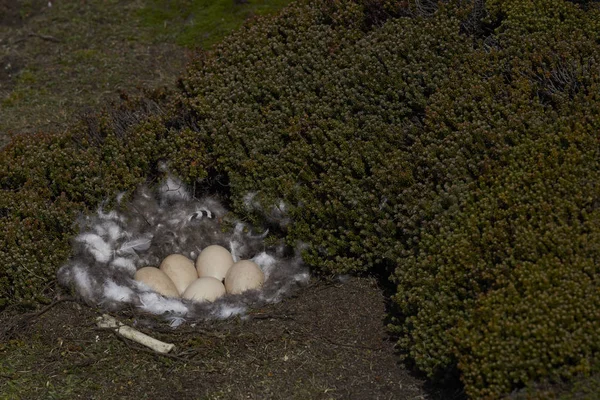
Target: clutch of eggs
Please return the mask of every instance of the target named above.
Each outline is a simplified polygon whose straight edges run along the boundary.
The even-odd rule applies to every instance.
[[[200,302],[206,301],[211,302],[226,294],[239,294],[246,291],[260,288],[264,282],[264,274],[257,264],[248,260],[234,261],[230,252],[222,246],[216,245],[210,245],[202,250],[195,262],[180,254],[171,254],[163,260],[158,268],[152,267],[144,267],[135,272],[134,279],[145,284],[158,293],[167,297],[177,297]]]

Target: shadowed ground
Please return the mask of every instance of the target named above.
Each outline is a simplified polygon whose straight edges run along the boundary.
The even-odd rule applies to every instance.
[[[189,399],[451,399],[460,397],[428,390],[424,381],[411,375],[399,361],[384,326],[385,299],[375,280],[367,278],[350,278],[343,283],[338,281],[328,283],[315,280],[295,296],[275,305],[254,311],[247,320],[234,319],[181,327],[175,330],[148,317],[126,313],[117,316],[124,322],[162,340],[176,344],[176,350],[167,356],[161,356],[95,326],[95,320],[102,312],[70,300],[59,302],[40,315],[39,311],[27,313],[12,307],[0,316],[0,399],[68,398],[103,399],[114,397],[144,399],[166,398]],[[64,295],[60,289],[49,288],[57,298]]]
[[[0,0],[0,147],[7,143],[9,134],[42,131],[62,131],[88,109],[95,110],[118,98],[121,92],[133,94],[145,88],[172,86],[183,70],[190,49],[206,49],[252,16],[272,12],[287,4],[290,0],[258,0],[250,2],[229,0],[160,1],[156,0],[81,0],[77,1],[55,0]]]

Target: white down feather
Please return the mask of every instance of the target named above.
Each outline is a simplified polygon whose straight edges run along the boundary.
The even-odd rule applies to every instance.
[[[188,321],[203,319],[222,319],[245,314],[249,307],[278,301],[309,280],[308,269],[304,266],[297,250],[294,255],[284,257],[283,245],[273,249],[267,249],[263,241],[270,231],[257,229],[262,234],[250,234],[254,231],[242,222],[235,222],[233,232],[224,232],[219,222],[228,212],[217,199],[209,197],[201,199],[192,198],[180,180],[170,175],[155,191],[141,186],[128,204],[122,201],[126,193],[118,193],[118,208],[107,212],[100,206],[96,213],[80,219],[80,233],[73,241],[73,256],[58,272],[59,282],[68,287],[73,287],[79,296],[88,303],[115,310],[134,306],[141,311],[162,316],[174,327]],[[195,259],[202,249],[211,244],[219,244],[228,248],[235,260],[251,259],[265,272],[265,283],[260,291],[252,291],[239,295],[227,295],[213,303],[198,303],[186,300],[163,297],[145,285],[132,280],[137,269],[147,266],[158,266],[167,255],[177,253]],[[246,206],[259,207],[253,192],[245,197]],[[278,207],[281,212],[285,211],[285,206],[282,202]]]

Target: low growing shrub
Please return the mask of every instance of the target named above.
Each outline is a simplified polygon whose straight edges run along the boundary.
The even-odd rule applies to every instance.
[[[184,170],[191,177],[200,179],[206,176],[201,157],[188,160],[168,153],[174,150],[173,146],[186,146],[190,151],[196,149],[203,154],[201,142],[189,143],[189,138],[169,130],[163,124],[159,114],[152,118],[138,103],[133,102],[84,119],[67,134],[16,136],[0,154],[0,256],[4,262],[0,265],[0,307],[10,303],[47,301],[43,289],[55,278],[56,270],[70,254],[70,240],[76,232],[76,220],[81,213],[97,207],[100,202],[122,191],[130,190],[160,173],[158,164],[170,158],[175,166],[186,165]]]
[[[437,206],[433,217],[425,218],[413,255],[399,258],[394,278],[399,287],[394,299],[400,310],[394,329],[399,335],[399,346],[428,376],[442,378],[457,368],[468,394],[474,398],[495,398],[531,382],[546,379],[557,382],[588,371],[588,364],[598,356],[598,274],[598,211],[600,182],[598,178],[598,45],[597,16],[590,17],[566,2],[503,2],[496,11],[491,1],[490,13],[502,12],[504,21],[496,31],[497,48],[482,52],[453,71],[454,77],[446,87],[431,98],[419,142],[422,149],[414,163],[422,173],[415,196],[432,199]]]

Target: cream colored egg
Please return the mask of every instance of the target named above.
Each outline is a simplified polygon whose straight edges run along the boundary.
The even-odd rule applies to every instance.
[[[227,293],[234,294],[239,294],[247,290],[256,289],[260,288],[264,282],[264,274],[257,264],[248,260],[243,260],[234,264],[229,270],[225,278],[225,286]]]
[[[174,283],[164,272],[157,268],[153,267],[143,267],[135,272],[134,279],[145,284],[160,294],[167,297],[179,297],[179,293]]]
[[[165,258],[160,265],[159,269],[163,271],[174,283],[180,295],[185,291],[190,284],[198,278],[197,272],[193,261],[180,254],[172,254]]]
[[[222,281],[225,277],[229,269],[234,263],[233,257],[229,251],[223,247],[218,245],[210,245],[203,249],[199,255],[195,263],[198,275],[201,278],[210,276]]]
[[[221,281],[213,277],[202,277],[191,283],[182,296],[183,298],[200,302],[205,301],[211,302],[226,294],[225,287]]]

